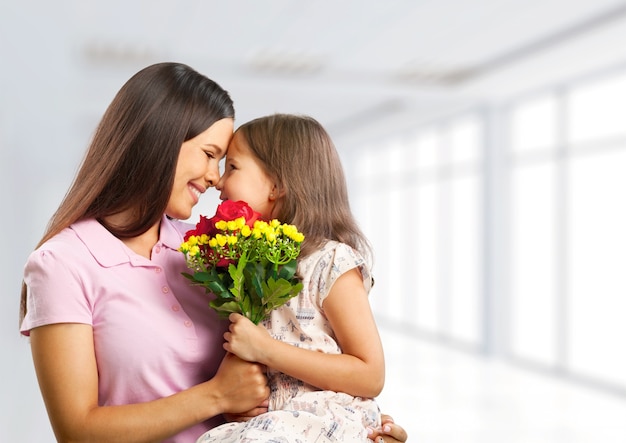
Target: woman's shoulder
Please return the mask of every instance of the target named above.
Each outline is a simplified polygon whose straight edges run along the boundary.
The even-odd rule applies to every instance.
[[[89,252],[75,230],[71,226],[64,229],[46,241],[28,255],[24,268],[24,273],[25,281],[30,285],[41,285],[49,286],[51,281],[56,281],[66,278],[70,275],[76,275],[81,272],[78,270],[88,262]]]
[[[33,253],[44,251],[50,251],[69,252],[74,251],[78,245],[82,243],[81,239],[78,233],[81,225],[86,225],[86,222],[78,222],[65,228],[39,246]]]
[[[53,260],[62,261],[68,263],[83,263],[87,257],[92,256],[97,259],[101,256],[109,256],[114,253],[120,248],[115,248],[115,242],[119,243],[119,240],[115,237],[95,219],[85,219],[72,224],[61,231],[45,242],[29,255],[29,262],[45,256],[48,261]]]

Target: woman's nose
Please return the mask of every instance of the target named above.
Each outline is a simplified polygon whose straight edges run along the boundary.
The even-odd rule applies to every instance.
[[[218,182],[220,181],[220,177],[219,168],[216,166],[210,166],[207,171],[205,178],[206,181],[208,186],[211,187],[217,186]]]

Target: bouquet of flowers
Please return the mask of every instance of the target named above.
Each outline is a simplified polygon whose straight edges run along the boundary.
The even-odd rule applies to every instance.
[[[192,283],[205,287],[207,293],[213,293],[216,298],[209,303],[222,317],[226,317],[232,312],[238,312],[257,324],[266,317],[271,310],[280,306],[299,293],[303,286],[299,278],[295,275],[300,246],[305,236],[293,225],[284,224],[277,220],[266,221],[260,220],[260,214],[251,209],[245,202],[225,200],[218,206],[215,216],[209,218],[202,216],[194,229],[187,232],[179,249],[185,256],[187,265],[194,273],[183,273]]]

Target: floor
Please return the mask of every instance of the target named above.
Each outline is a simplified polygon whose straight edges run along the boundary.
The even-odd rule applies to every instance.
[[[466,352],[442,346],[431,341],[420,339],[380,327],[385,348],[387,367],[385,388],[378,400],[384,413],[388,413],[409,432],[409,442],[431,443],[626,443],[626,398],[548,375],[516,367],[504,362],[485,358]]]

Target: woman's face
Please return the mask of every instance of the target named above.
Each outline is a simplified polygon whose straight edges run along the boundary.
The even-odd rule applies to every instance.
[[[183,143],[179,154],[172,191],[166,210],[167,215],[174,218],[184,220],[191,216],[193,207],[198,203],[200,195],[205,192],[208,188],[216,185],[220,179],[219,168],[219,163],[225,155],[234,130],[234,123],[232,118],[225,118],[216,122],[203,132],[195,137]]]
[[[240,134],[236,133],[229,146],[225,164],[225,170],[216,187],[220,191],[220,200],[245,201],[253,209],[261,214],[263,218],[268,219],[272,218],[272,212],[277,198],[275,186],[271,178],[266,174],[257,158],[252,153],[248,145]]]

